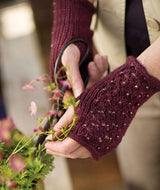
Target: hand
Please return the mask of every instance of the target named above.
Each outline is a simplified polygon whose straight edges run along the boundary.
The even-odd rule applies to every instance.
[[[107,76],[103,79],[84,91],[77,99],[81,101],[76,109],[76,113],[78,117],[76,123],[70,132],[68,136],[76,141],[90,151],[93,158],[97,160],[104,155],[110,152],[116,148],[119,144],[124,136],[127,129],[135,116],[136,113],[140,106],[150,98],[154,94],[160,90],[160,81],[148,74],[145,68],[139,63],[137,59],[130,55],[126,61],[126,63],[122,65],[113,71]],[[70,115],[68,114],[67,123],[70,119]]]
[[[73,92],[75,97],[77,97],[83,92],[84,88],[84,86],[79,69],[80,53],[80,52],[77,46],[73,44],[72,44],[67,47],[62,56],[62,63],[64,66],[69,65],[69,67],[67,70],[67,74],[68,80],[69,80],[72,87]],[[97,54],[94,58],[94,61],[90,62],[88,65],[89,80],[88,83],[87,87],[91,86],[94,83],[98,81],[102,78],[107,74],[108,64],[107,56],[101,56]]]
[[[57,141],[51,142],[47,142],[45,145],[47,154],[53,154],[51,155],[65,157],[74,159],[77,158],[86,158],[91,157],[91,155],[89,151],[85,148],[72,139],[68,137],[63,141],[61,142]],[[88,67],[89,79],[88,83],[87,88],[91,86],[107,74],[108,64],[107,57],[105,56],[96,55],[94,58],[94,61],[89,63]],[[60,128],[63,128],[66,124],[66,122],[68,126],[71,122],[72,124],[73,112],[73,107],[70,107],[55,126],[54,128],[57,132],[57,135],[60,131]],[[75,59],[78,58],[78,53],[76,58],[75,54],[74,57]],[[49,135],[48,139],[52,139],[51,135],[50,137]],[[78,86],[82,89],[83,89],[80,85]],[[74,80],[73,83],[71,84],[74,84]],[[73,47],[74,46],[70,47],[73,48]],[[76,52],[77,51],[73,52],[76,53]],[[78,65],[77,68],[78,70]]]

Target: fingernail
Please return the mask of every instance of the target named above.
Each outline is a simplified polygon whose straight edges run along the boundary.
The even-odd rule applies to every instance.
[[[96,58],[101,58],[101,55],[100,54],[96,54],[95,57]]]
[[[95,69],[96,67],[95,62],[91,62],[90,65],[90,67]]]
[[[80,89],[76,89],[75,91],[74,89],[74,94],[76,98],[81,94],[81,90]]]
[[[108,59],[108,57],[106,56],[101,56],[105,59]]]
[[[50,135],[46,137],[46,140],[52,140],[52,135]]]

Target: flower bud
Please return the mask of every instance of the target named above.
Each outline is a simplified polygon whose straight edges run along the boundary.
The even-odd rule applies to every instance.
[[[0,140],[4,142],[7,146],[10,145],[11,139],[11,129],[5,127],[5,126],[1,126],[3,127],[0,127]]]
[[[16,172],[21,172],[25,170],[25,162],[23,157],[19,155],[13,155],[10,159],[9,163],[9,167],[11,168]]]
[[[0,184],[4,183],[3,182],[2,178],[0,178]]]
[[[17,188],[18,187],[18,183],[17,185],[14,181],[8,180],[7,180],[6,184],[8,187]]]

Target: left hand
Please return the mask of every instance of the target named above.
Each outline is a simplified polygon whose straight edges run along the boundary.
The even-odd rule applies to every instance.
[[[50,141],[52,142],[47,141],[45,145],[46,151],[49,154],[51,154],[55,156],[65,157],[74,159],[77,158],[86,158],[91,157],[91,155],[89,151],[74,140],[68,137],[62,141]],[[60,119],[58,123],[57,123],[54,128],[56,132],[57,131],[61,128],[63,128],[66,124],[69,125],[71,122],[72,124],[73,112],[73,107],[69,107],[67,111],[65,113]],[[52,136],[49,136],[46,138],[52,140]],[[67,121],[67,123],[65,122]]]
[[[45,145],[46,151],[49,154],[53,154],[51,155],[57,156],[75,159],[78,158],[87,158],[91,157],[91,155],[89,151],[74,140],[68,137],[65,140],[61,141],[57,141],[51,142],[47,141]],[[88,83],[87,88],[91,86],[96,82],[105,76],[107,72],[106,73],[108,66],[108,61],[106,56],[103,56],[97,55],[94,57],[94,61],[89,63],[88,68],[89,75],[89,79]],[[72,124],[73,114],[74,112],[73,107],[69,107],[69,108],[54,127],[55,131],[57,131],[57,136],[61,128],[62,128],[67,124],[68,126],[71,122]],[[49,136],[46,138],[52,140],[52,136]]]

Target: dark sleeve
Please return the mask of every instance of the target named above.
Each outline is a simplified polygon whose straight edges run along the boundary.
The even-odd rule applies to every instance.
[[[52,35],[51,50],[51,59],[50,66],[52,81],[54,78],[54,67],[56,59],[60,51],[64,46],[66,43],[73,39],[77,38],[81,38],[85,40],[89,43],[90,47],[90,51],[88,56],[86,62],[88,62],[93,59],[92,56],[92,37],[93,33],[90,29],[90,25],[92,16],[95,10],[92,4],[86,0],[54,0],[53,25]],[[82,56],[84,54],[85,48],[84,44],[80,43],[75,44],[79,47]],[[61,67],[62,65],[58,66]]]

